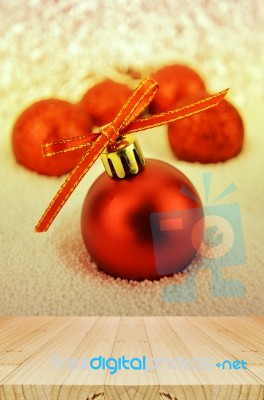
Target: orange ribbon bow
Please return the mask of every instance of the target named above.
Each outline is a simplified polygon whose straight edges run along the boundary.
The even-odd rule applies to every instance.
[[[222,91],[216,94],[199,101],[178,109],[144,118],[136,119],[150,104],[158,89],[158,84],[153,80],[148,78],[141,82],[124,105],[114,120],[110,123],[100,128],[98,133],[89,133],[84,135],[47,144],[42,145],[43,152],[44,156],[51,156],[84,147],[87,147],[87,151],[77,166],[72,170],[46,210],[35,228],[37,232],[47,231],[49,227],[65,203],[81,180],[108,145],[114,145],[118,136],[144,130],[155,127],[187,117],[215,106],[220,103],[227,93],[228,89]]]

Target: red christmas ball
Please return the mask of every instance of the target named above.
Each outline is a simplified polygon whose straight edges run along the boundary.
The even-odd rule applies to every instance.
[[[205,91],[205,85],[202,79],[196,71],[185,65],[176,64],[174,65],[167,66],[155,72],[152,76],[153,79],[159,83],[159,89],[152,102],[149,107],[151,112],[155,114],[172,110],[177,107],[178,102],[188,96],[201,91]]]
[[[127,85],[118,83],[108,79],[102,82],[97,84],[86,92],[81,100],[80,104],[87,113],[92,116],[94,124],[98,126],[102,126],[112,121],[116,116],[126,101],[131,95],[132,91]]]
[[[82,135],[91,131],[92,127],[92,123],[91,119],[83,109],[78,106],[63,100],[51,98],[36,102],[26,109],[22,113],[18,118],[13,128],[12,139],[13,150],[17,161],[24,166],[29,169],[45,175],[54,176],[60,176],[72,170],[86,151],[86,149],[80,149],[76,151],[57,155],[54,157],[43,157],[41,145],[63,139]]]
[[[131,280],[158,279],[162,276],[182,271],[193,259],[202,240],[203,232],[203,211],[201,202],[197,192],[191,182],[180,171],[166,163],[155,160],[147,160],[144,169],[136,175],[123,179],[112,179],[104,172],[91,187],[84,201],[81,218],[81,225],[84,242],[90,254],[101,270],[113,276]]]
[[[241,150],[243,145],[244,133],[243,122],[236,108],[224,99],[220,104],[215,107],[198,114],[189,117],[169,124],[168,129],[168,138],[173,151],[178,158],[190,162],[213,163],[227,160],[237,155]],[[192,102],[197,101],[204,97],[203,93],[188,98],[181,102],[179,106],[183,106]]]

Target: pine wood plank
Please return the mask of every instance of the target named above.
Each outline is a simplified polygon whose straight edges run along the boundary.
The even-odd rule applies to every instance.
[[[145,317],[144,319],[152,353],[154,358],[167,359],[178,358],[183,357],[190,358],[191,354],[187,348],[166,320],[165,318],[161,317],[158,318],[154,317]],[[160,385],[175,385],[179,384],[186,385],[190,384],[199,385],[202,379],[203,371],[187,370],[183,368],[175,370],[166,368],[167,364],[166,360],[157,369],[157,373]]]
[[[62,357],[69,358],[98,318],[99,317],[76,317],[57,335],[50,340],[38,351],[5,379],[2,383],[8,385],[9,383],[13,385],[50,385],[56,382],[56,377],[59,372],[52,368],[52,362],[53,356],[57,351]]]
[[[212,385],[214,386],[203,385],[193,386],[195,385],[173,386],[174,385],[166,386],[160,386],[160,400],[217,400],[263,400],[263,388],[258,386],[246,385],[241,386],[239,385]]]
[[[249,368],[250,370],[254,375],[258,377],[261,382],[264,382],[264,361],[262,364],[258,365],[250,365]]]
[[[235,359],[245,359],[249,365],[255,365],[263,363],[264,357],[264,350],[257,345],[256,342],[250,341],[243,334],[243,325],[241,325],[240,319],[237,319],[237,323],[241,329],[242,335],[238,335],[238,334],[231,331],[226,328],[222,329],[219,324],[216,323],[209,318],[203,319],[199,317],[187,318],[206,335],[217,343],[221,343],[222,347],[230,354],[232,354]],[[253,328],[253,325],[250,326]]]
[[[56,385],[52,386],[51,391],[51,399],[47,400],[108,400],[105,394],[105,390],[103,386],[99,385],[100,386],[94,385],[79,385],[76,384],[72,385]]]
[[[17,319],[17,317],[7,316],[0,316],[0,327],[1,331],[3,329],[5,325],[8,325],[9,321],[13,319]]]
[[[35,332],[39,330],[46,324],[55,319],[55,317],[32,317],[23,319],[23,318],[14,319],[2,330],[0,326],[0,352],[6,349],[11,348],[22,342],[23,344],[26,338],[31,332]]]
[[[52,317],[48,320],[44,317],[22,318],[0,319],[0,333],[2,349],[0,353],[0,400],[11,400],[133,400],[260,400],[264,400],[263,369],[264,362],[263,349],[263,319],[246,317],[143,317]],[[250,371],[196,370],[170,370],[164,366],[150,373],[146,371],[122,371],[112,375],[107,370],[87,371],[71,369],[65,364],[62,368],[52,369],[52,360],[55,352],[59,353],[60,358],[74,358],[78,360],[85,356],[89,358],[100,355],[107,357],[118,357],[125,354],[127,358],[144,355],[152,357],[184,357],[188,359],[195,357],[204,357],[204,352],[234,360],[243,354],[247,354],[250,361]],[[30,357],[23,362],[15,352],[31,352]],[[11,364],[12,360],[17,362],[21,361],[21,365]],[[10,355],[5,354],[6,349]],[[36,325],[31,321],[36,320]]]
[[[81,358],[86,357],[90,359],[101,355],[106,358],[111,357],[112,351],[114,345],[117,332],[120,321],[120,317],[100,317],[79,343],[71,354],[70,357],[80,361]],[[89,385],[97,385],[101,386],[104,385],[107,373],[107,369],[92,370],[91,368],[85,369],[80,368],[72,369],[65,364],[59,371],[56,377],[56,384],[60,384],[69,385],[73,384],[82,385],[82,384]]]
[[[0,365],[0,382],[5,378],[19,366],[16,365]]]
[[[3,400],[57,400],[52,398],[52,390],[51,386],[33,385],[6,385],[0,387],[0,399]]]
[[[134,399],[159,399],[158,389],[159,385],[157,374],[155,370],[151,371],[135,370],[127,370],[123,369],[115,374],[111,374],[110,371],[107,372],[106,381],[105,381],[107,397],[112,400],[119,399],[125,400]],[[122,357],[124,354],[128,360],[137,357],[142,360],[143,355],[148,358],[153,358],[145,325],[143,317],[123,317],[120,322],[113,349],[111,356],[117,358]]]
[[[263,400],[264,392],[263,387],[250,385],[246,386],[235,385],[216,385],[210,386],[206,385],[202,386],[191,386],[187,385],[181,386],[173,386],[160,386],[160,400]]]
[[[250,326],[253,327],[254,325],[254,329],[258,329],[263,332],[264,320],[264,315],[263,317],[259,316],[258,317],[256,316],[249,317],[245,316],[246,317],[235,317],[238,318],[241,324],[245,324]]]
[[[155,400],[160,400],[159,385],[155,386],[151,385],[151,386],[142,385],[138,386],[134,385],[132,386],[126,385],[105,386],[105,399],[108,400],[150,400],[148,399]]]
[[[69,318],[70,317],[50,318],[47,323],[46,319],[37,316],[37,322],[41,325],[32,326],[28,327],[29,323],[25,323],[21,325],[21,329],[18,330],[16,339],[14,335],[7,335],[4,342],[0,346],[2,350],[0,352],[0,365],[6,365],[11,364],[20,365],[33,355],[44,345],[62,330],[75,319],[75,317]]]
[[[245,340],[251,344],[252,343],[257,346],[262,350],[264,350],[264,339],[263,341],[264,334],[264,330],[254,328],[253,330],[250,322],[245,322],[242,317],[235,317],[237,318],[229,317],[219,317],[219,320],[215,317],[209,317],[212,321],[219,325],[223,329],[227,329],[241,337]]]
[[[203,331],[197,327],[194,323],[187,318],[183,317],[183,318],[174,319],[168,316],[166,319],[178,335],[180,339],[185,345],[191,353],[191,358],[213,358],[214,369],[204,370],[204,376],[207,377],[200,382],[205,385],[209,383],[220,385],[251,385],[249,384],[261,385],[263,382],[258,379],[251,371],[242,369],[236,370],[223,369],[215,367],[215,363],[224,361],[226,359],[233,361],[237,359],[232,353],[227,351],[220,340],[216,341],[206,334],[206,329]],[[204,320],[204,328],[207,326]]]
[[[76,369],[71,369],[64,365],[57,374],[56,379],[56,387],[52,389],[52,397],[57,400],[70,400],[73,398],[77,400],[90,399],[107,399],[107,396],[104,385],[106,380],[107,370],[94,370],[90,369],[84,370],[80,368]],[[120,321],[120,317],[102,317],[96,321],[96,322],[69,357],[79,360],[85,357],[90,359],[101,355],[107,358],[111,356],[118,328]]]
[[[35,318],[39,318],[41,319],[43,317],[35,317],[29,316],[31,317],[2,317],[0,324],[0,345],[7,334],[8,336],[11,332],[13,334],[16,329],[20,329],[22,324],[33,324],[30,326],[35,326],[34,320]],[[52,317],[47,317],[48,320]]]

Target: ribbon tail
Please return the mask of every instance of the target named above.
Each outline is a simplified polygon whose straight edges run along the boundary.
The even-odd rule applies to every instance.
[[[122,130],[121,134],[127,134],[152,128],[166,124],[177,120],[182,119],[206,110],[216,106],[223,100],[227,93],[229,89],[225,89],[225,90],[194,103],[191,104],[178,109],[163,113],[140,119],[133,122],[128,126]]]
[[[55,196],[39,221],[35,228],[35,232],[42,232],[47,231],[49,227],[72,193],[76,187],[90,168],[106,147],[108,143],[108,139],[105,135],[101,134],[97,138],[91,147],[89,151],[88,150],[79,163],[71,172],[68,176]]]

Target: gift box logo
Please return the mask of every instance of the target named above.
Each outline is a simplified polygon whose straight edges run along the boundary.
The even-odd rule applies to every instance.
[[[208,205],[212,174],[203,174],[206,203],[208,204],[204,207],[204,216],[203,220],[196,220],[197,209],[177,210],[166,212],[151,214],[151,224],[156,266],[157,272],[161,275],[174,273],[173,268],[166,265],[166,259],[164,250],[160,252],[160,243],[163,241],[166,234],[166,229],[175,230],[175,240],[181,241],[184,237],[184,246],[192,247],[197,250],[195,240],[195,231],[199,226],[199,224],[204,223],[204,232],[203,239],[197,254],[196,259],[199,264],[199,269],[210,269],[211,273],[211,295],[214,297],[242,297],[244,294],[244,286],[241,281],[230,279],[222,279],[222,268],[231,267],[245,264],[246,260],[246,255],[244,245],[243,231],[241,219],[240,208],[238,204],[214,204],[236,190],[236,186],[232,183],[215,199],[212,204]],[[185,274],[185,283],[169,284],[164,290],[162,299],[166,302],[192,302],[196,301],[196,273],[194,272]],[[194,213],[193,218],[196,222],[193,228],[193,235],[186,239],[184,232],[185,221],[190,219],[190,213]],[[187,189],[183,186],[180,190],[184,195],[189,196]],[[170,243],[170,250],[168,247],[167,251],[173,251],[173,247]]]

